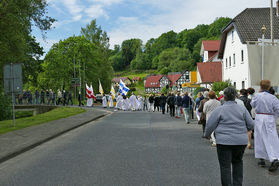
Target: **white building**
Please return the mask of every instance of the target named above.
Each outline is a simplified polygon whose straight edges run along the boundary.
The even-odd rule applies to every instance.
[[[223,30],[223,33],[219,51],[218,58],[222,59],[222,66],[223,74],[222,79],[223,81],[230,80],[235,87],[239,90],[243,88],[254,87],[258,87],[258,83],[254,81],[255,76],[251,77],[251,74],[255,74],[254,70],[251,72],[251,65],[255,65],[254,60],[252,62],[251,60],[256,54],[250,51],[252,41],[254,45],[258,45],[257,41],[262,37],[261,29],[264,24],[267,29],[265,33],[265,38],[270,38],[270,8],[247,8],[233,19]],[[274,35],[275,39],[279,39],[279,18],[275,14],[275,8],[274,11]],[[274,73],[279,72],[276,68],[277,71],[269,72],[270,73]],[[258,73],[259,77],[260,77],[261,73]]]

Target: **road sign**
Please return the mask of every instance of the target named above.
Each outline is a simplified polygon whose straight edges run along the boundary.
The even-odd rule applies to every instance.
[[[10,64],[4,65],[4,89],[6,94],[17,93],[18,93],[22,92],[22,68],[21,64],[17,63],[19,64]]]

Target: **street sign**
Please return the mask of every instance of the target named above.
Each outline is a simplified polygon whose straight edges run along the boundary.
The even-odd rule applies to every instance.
[[[4,89],[6,94],[17,93],[23,92],[22,91],[22,68],[21,64],[17,63],[18,64],[8,64],[4,65]]]
[[[76,87],[80,86],[80,78],[72,78],[71,83],[72,87]]]

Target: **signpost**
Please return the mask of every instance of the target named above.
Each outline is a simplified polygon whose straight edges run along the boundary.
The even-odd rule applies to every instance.
[[[4,66],[4,86],[5,94],[10,94],[12,98],[13,119],[13,126],[15,126],[15,108],[14,110],[15,104],[15,94],[18,93],[22,92],[22,68],[21,64],[15,64],[11,63]]]

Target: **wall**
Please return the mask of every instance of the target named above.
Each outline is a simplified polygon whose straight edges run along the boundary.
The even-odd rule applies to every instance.
[[[247,88],[251,86],[249,75],[248,55],[247,46],[246,44],[242,44],[236,30],[232,29],[227,35],[227,39],[226,41],[223,59],[223,67],[222,65],[223,71],[223,81],[230,80],[234,86],[234,82],[236,83],[236,87],[238,90],[242,89],[242,81],[244,81],[245,85],[244,89],[245,88]],[[242,63],[241,55],[241,51],[243,50],[244,58],[243,56],[243,61]],[[235,54],[235,66],[233,63],[233,54]],[[231,66],[229,66],[229,59],[231,56]],[[228,65],[226,68],[226,61],[227,60]],[[232,37],[232,31],[233,33],[233,40]]]

